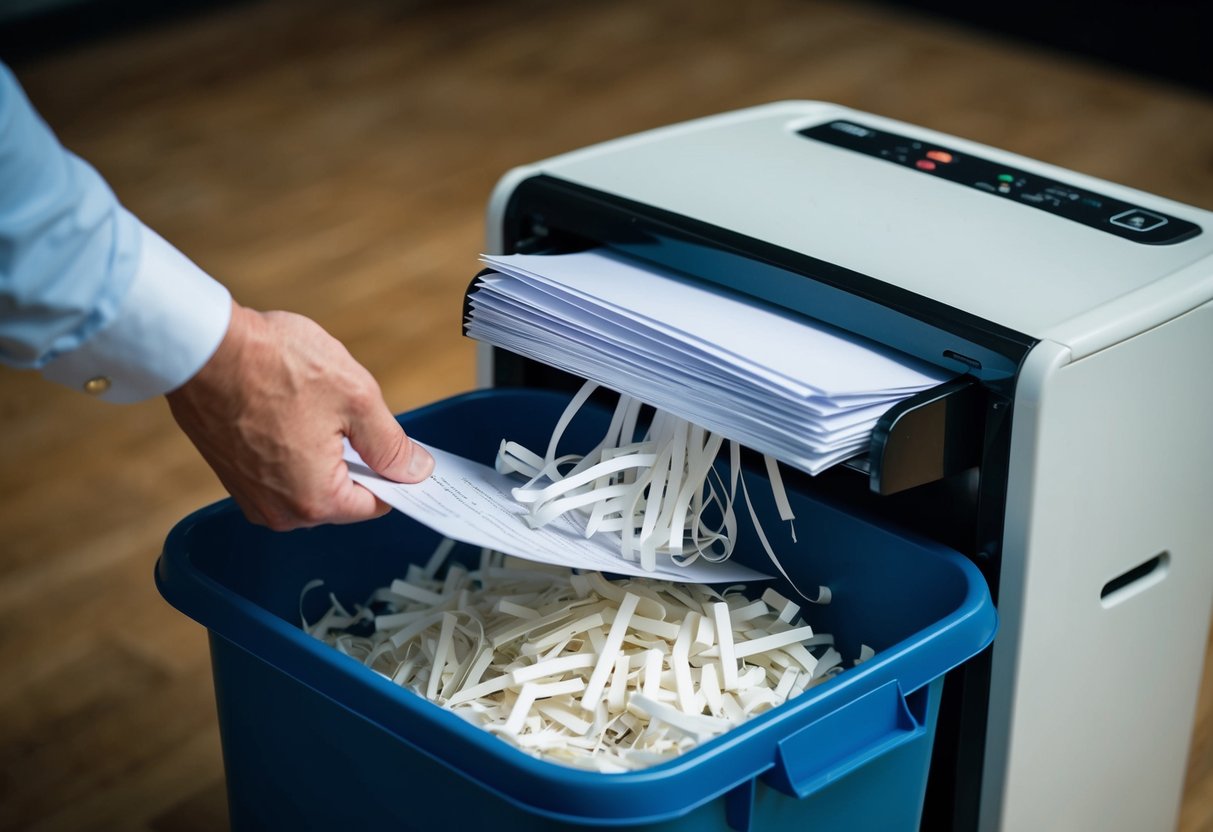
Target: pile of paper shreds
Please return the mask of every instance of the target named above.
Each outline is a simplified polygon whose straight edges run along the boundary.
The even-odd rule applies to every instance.
[[[446,540],[424,566],[410,565],[406,576],[376,590],[365,604],[350,611],[330,594],[331,607],[317,622],[302,622],[308,632],[378,673],[545,760],[606,772],[630,770],[661,763],[799,694],[843,668],[831,635],[816,633],[799,618],[799,605],[769,588],[758,599],[748,597],[741,586],[718,591],[708,586],[637,578],[612,581],[597,573],[580,574],[483,551],[475,570],[453,563],[441,570],[454,543]],[[865,646],[857,662],[872,655]]]

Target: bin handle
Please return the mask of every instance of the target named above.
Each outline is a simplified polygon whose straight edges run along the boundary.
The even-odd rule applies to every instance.
[[[878,757],[925,734],[927,730],[922,720],[912,712],[896,680],[892,680],[796,731],[778,742],[775,766],[767,776],[772,785],[785,793],[802,799]]]

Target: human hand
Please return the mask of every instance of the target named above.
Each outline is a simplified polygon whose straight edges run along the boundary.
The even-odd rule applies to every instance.
[[[419,482],[430,475],[435,461],[425,449],[411,441],[393,418],[372,375],[339,343],[309,318],[286,312],[259,312],[234,304],[228,332],[214,356],[192,379],[166,396],[173,416],[251,522],[282,530],[331,523],[349,523],[380,516],[391,509],[351,478],[343,458],[343,440],[346,436],[367,465],[386,478],[405,483]]]

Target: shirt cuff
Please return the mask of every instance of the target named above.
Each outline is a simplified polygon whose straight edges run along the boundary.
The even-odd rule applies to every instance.
[[[172,391],[193,377],[214,354],[226,333],[232,313],[230,292],[148,227],[141,224],[141,240],[138,266],[115,319],[77,348],[54,359],[42,369],[43,377],[117,404],[136,402]]]

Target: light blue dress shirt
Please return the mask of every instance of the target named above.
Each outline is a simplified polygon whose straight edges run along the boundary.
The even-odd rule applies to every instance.
[[[0,62],[0,361],[12,366],[40,370],[45,377],[116,402],[136,401],[173,390],[190,378],[216,350],[229,324],[231,301],[227,291],[120,205],[110,188],[92,167],[63,148],[30,104],[10,69]]]

